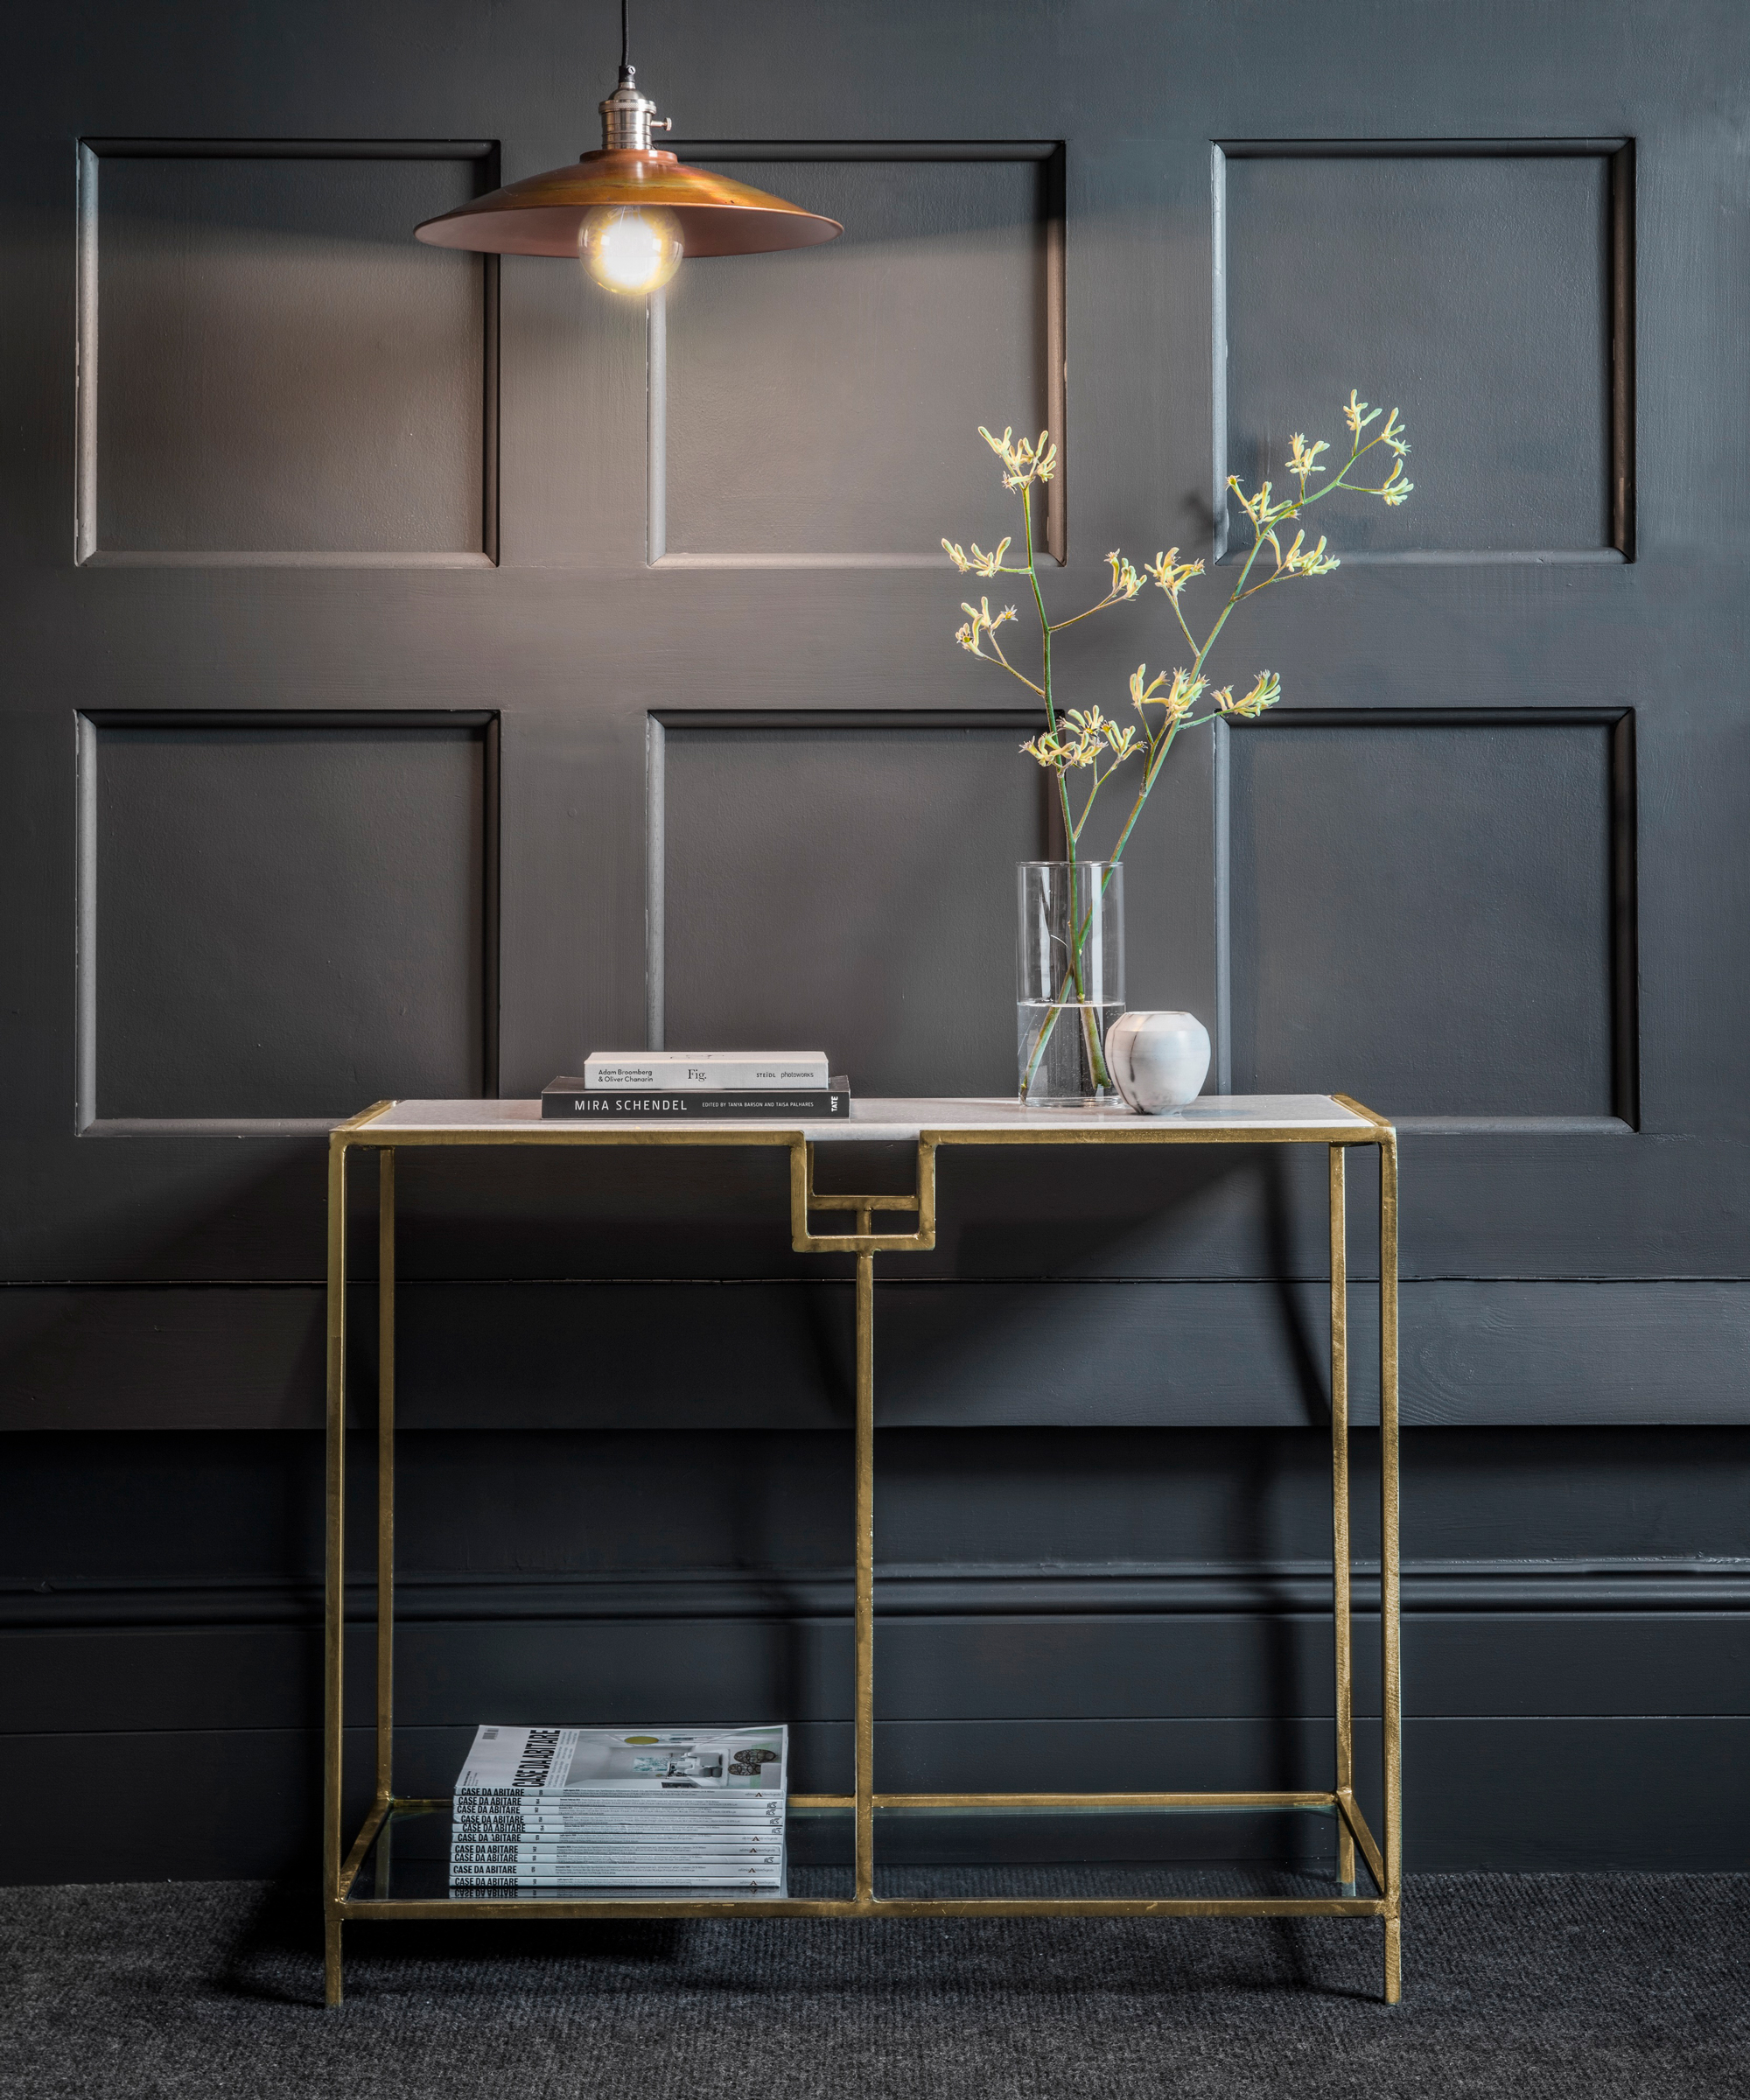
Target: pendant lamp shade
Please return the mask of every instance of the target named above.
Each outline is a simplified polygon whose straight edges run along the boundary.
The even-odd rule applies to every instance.
[[[433,245],[476,251],[576,258],[584,216],[603,206],[668,211],[680,222],[688,258],[754,253],[816,245],[833,240],[844,230],[839,223],[719,174],[685,165],[670,150],[621,148],[587,152],[578,162],[508,185],[416,228],[416,238]]]
[[[683,165],[673,152],[653,147],[651,131],[672,127],[638,88],[629,60],[626,0],[621,0],[621,60],[618,86],[599,105],[603,145],[570,164],[505,186],[416,228],[416,237],[431,245],[480,252],[544,256],[580,261],[595,281],[614,293],[641,293],[655,290],[671,278],[682,258],[746,254],[818,245],[843,233],[839,223],[724,176]]]

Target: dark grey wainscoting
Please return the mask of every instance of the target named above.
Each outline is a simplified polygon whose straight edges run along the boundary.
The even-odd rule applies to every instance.
[[[1704,1716],[1405,1717],[1407,1863],[1411,1869],[1728,1871],[1750,1866],[1750,1820],[1741,1784],[1750,1717]],[[318,1810],[319,1728],[291,1726],[27,1735],[0,1739],[0,1780],[36,1810],[9,1834],[4,1868],[9,1883],[249,1876],[298,1871],[312,1862]],[[1289,1788],[1330,1784],[1329,1718],[1064,1721],[1037,1717],[998,1722],[882,1722],[877,1731],[882,1781],[906,1790],[982,1788],[995,1785]],[[1103,1820],[1040,1832],[1027,1818],[982,1836],[986,1858],[1267,1857],[1305,1840],[1279,1820],[1204,1818],[1194,1833],[1162,1818],[1116,1838]],[[398,1732],[397,1771],[410,1791],[446,1791],[472,1731],[464,1726]],[[794,1732],[798,1784],[842,1789],[850,1780],[850,1725],[800,1723]],[[912,1857],[967,1858],[968,1832],[951,1822],[914,1831]],[[369,1742],[350,1731],[348,1816],[360,1816],[369,1796]],[[1358,1780],[1364,1802],[1377,1790],[1377,1760],[1368,1718],[1358,1715]]]
[[[1332,1676],[1326,1439],[1319,1431],[1008,1428],[886,1432],[878,1515],[881,1774],[891,1786],[1326,1784]],[[1417,1429],[1405,1438],[1405,1669],[1410,1858],[1419,1866],[1697,1866],[1750,1861],[1739,1774],[1750,1721],[1750,1562],[1741,1550],[1750,1432],[1730,1429]],[[678,1718],[785,1718],[797,1728],[799,1788],[839,1788],[849,1777],[849,1438],[843,1432],[409,1432],[402,1440],[397,1754],[404,1788],[442,1791],[479,1719]],[[312,1432],[16,1436],[0,1494],[10,1570],[0,1586],[0,1660],[14,1732],[0,1737],[0,1772],[49,1804],[82,1788],[95,1810],[13,1828],[0,1848],[0,1872],[15,1880],[276,1872],[306,1856],[314,1826],[319,1697],[320,1438]],[[909,1824],[894,1844],[948,1857],[1063,1857],[1121,1842],[1108,1828],[1004,1821],[1002,1828]],[[1373,1439],[1356,1436],[1358,1700],[1377,1702]],[[1123,1845],[1233,1857],[1314,1842],[1303,1831],[1200,1818],[1197,1826],[1126,1824]],[[361,1522],[350,1586],[349,1698],[368,1712],[374,1591]],[[364,1508],[372,1468],[361,1450],[352,1482]]]
[[[645,1432],[408,1432],[401,1440],[396,1554],[412,1610],[459,1584],[515,1616],[519,1584],[579,1600],[624,1578],[650,1611],[661,1585],[721,1578],[836,1583],[844,1572],[851,1491],[850,1434],[654,1429]],[[1013,1429],[889,1431],[878,1444],[878,1546],[882,1565],[913,1596],[929,1572],[1117,1584],[1261,1570],[1294,1578],[1329,1554],[1328,1439],[1321,1431]],[[304,1609],[322,1572],[322,1448],[316,1433],[26,1434],[7,1439],[0,1494],[7,1606],[103,1619],[73,1600],[102,1592],[199,1596],[278,1600],[266,1618]],[[1569,1580],[1574,1571],[1656,1566],[1729,1572],[1746,1555],[1742,1514],[1750,1494],[1750,1433],[1742,1429],[1411,1429],[1404,1440],[1403,1528],[1406,1557],[1433,1580]],[[1372,1438],[1354,1438],[1356,1554],[1376,1552]],[[355,1448],[350,1494],[361,1517],[372,1495],[371,1453]],[[356,1522],[348,1538],[353,1578],[369,1579],[370,1529]],[[1570,1594],[1532,1587],[1525,1598],[1565,1610]]]
[[[1321,508],[1339,572],[1255,598],[1222,637],[1217,682],[1280,670],[1285,704],[1264,724],[1180,743],[1128,852],[1130,1003],[1195,1010],[1217,1036],[1212,1086],[1349,1089],[1402,1124],[1410,1853],[1413,1864],[1720,1866],[1742,1860],[1750,1271],[1741,509],[1750,302],[1738,109],[1750,78],[1750,10],[1498,0],[1410,10],[1062,0],[1026,9],[667,0],[637,28],[640,76],[700,154],[846,221],[831,249],[688,266],[656,306],[601,298],[567,266],[421,248],[413,220],[587,146],[614,52],[607,5],[89,0],[19,10],[0,89],[6,304],[0,731],[0,1427],[5,1704],[0,1768],[42,1811],[0,1830],[0,1873],[272,1872],[307,1844],[315,1791],[325,1118],[439,1086],[525,1096],[592,1049],[782,1021],[853,1081],[964,1094],[1012,1082],[1012,858],[1043,836],[1013,682],[952,646],[970,584],[942,562],[939,535],[989,547],[1018,526],[976,424],[1057,440],[1040,587],[1059,620],[1101,597],[1108,549],[1202,561],[1200,620],[1243,555],[1223,476],[1283,478],[1290,432],[1340,441],[1349,388],[1409,420],[1414,501]],[[879,1267],[884,1754],[894,1774],[1321,1773],[1325,1159],[1231,1150],[945,1157],[937,1249]],[[718,1698],[794,1717],[808,1774],[843,1780],[850,1272],[792,1251],[781,1156],[407,1158],[402,1161],[406,1772],[440,1782],[482,1701]],[[1154,593],[1060,637],[1061,700],[1123,717],[1130,671],[1178,660],[1172,612]],[[1369,1412],[1375,1178],[1350,1163],[1358,1421]],[[359,1163],[356,1404],[369,1427],[374,1175]],[[1367,1431],[1359,1432],[1358,1552],[1374,1550]],[[900,1152],[825,1168],[909,1186]]]
[[[1740,1143],[1671,1137],[1641,1143],[1624,1122],[1429,1118],[1401,1138],[1403,1276],[1640,1281],[1746,1274]],[[958,1151],[940,1161],[937,1250],[879,1264],[880,1281],[1025,1280],[1049,1275],[1176,1279],[1323,1277],[1327,1259],[1324,1154],[1316,1146],[1264,1155],[1249,1148],[1187,1148],[1111,1157],[1069,1148]],[[725,1150],[710,1155],[432,1153],[403,1159],[397,1181],[402,1280],[819,1278],[844,1259],[794,1254],[782,1153]],[[318,1284],[325,1274],[324,1147],[310,1127],[99,1124],[75,1141],[69,1158],[20,1181],[30,1201],[10,1280],[14,1284]],[[916,1165],[912,1148],[869,1148],[853,1163],[823,1162],[819,1186],[843,1191],[848,1172],[872,1193],[908,1193]],[[1365,1156],[1352,1161],[1348,1187],[1352,1275],[1367,1275],[1376,1242],[1376,1172]],[[375,1180],[368,1166],[354,1169],[357,1276],[371,1274]],[[354,1088],[337,1103],[336,1116],[368,1105],[369,1095]]]
[[[398,1418],[408,1428],[830,1429],[847,1423],[851,1402],[851,1288],[840,1282],[402,1284]],[[878,1419],[888,1427],[1032,1424],[1300,1427],[1327,1418],[1328,1296],[1316,1283],[1090,1279],[884,1284],[878,1302]],[[1750,1422],[1750,1282],[1704,1279],[1606,1284],[1578,1280],[1409,1281],[1402,1292],[1401,1400],[1406,1424],[1727,1424]],[[0,1364],[7,1376],[6,1425],[13,1430],[305,1428],[320,1424],[323,1292],[309,1285],[84,1289],[20,1285],[0,1292]],[[1377,1420],[1377,1286],[1363,1280],[1351,1286],[1352,1418]],[[355,1419],[369,1419],[376,1334],[372,1303],[363,1292],[354,1319]]]

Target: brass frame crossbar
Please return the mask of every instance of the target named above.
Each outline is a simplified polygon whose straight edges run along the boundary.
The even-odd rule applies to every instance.
[[[778,1125],[703,1130],[682,1124],[610,1128],[553,1122],[457,1127],[371,1127],[396,1104],[381,1102],[332,1131],[328,1190],[327,1433],[325,1683],[325,1985],[329,2006],[341,2003],[343,1924],[365,1919],[664,1917],[1331,1916],[1383,1920],[1385,2001],[1401,1997],[1401,1691],[1399,1606],[1397,1167],[1396,1132],[1385,1119],[1342,1095],[1329,1097],[1362,1121],[1354,1127],[1221,1129],[1137,1119],[1099,1127],[928,1128],[918,1131],[916,1193],[911,1196],[830,1194],[816,1187],[816,1146],[803,1131]],[[792,1795],[794,1810],[849,1811],[855,1818],[851,1898],[490,1896],[362,1899],[352,1894],[359,1872],[393,1812],[447,1810],[450,1802],[395,1796],[393,1784],[396,1153],[403,1147],[524,1144],[782,1146],[788,1148],[793,1249],[856,1256],[856,1464],[854,1656],[855,1791],[842,1795]],[[874,1256],[935,1245],[937,1151],[956,1145],[1165,1144],[1320,1144],[1328,1148],[1334,1648],[1335,1783],[1330,1792],[884,1793],[874,1788]],[[1249,1810],[1329,1811],[1337,1822],[1339,1895],[1327,1898],[879,1899],[874,1894],[874,1815],[878,1810]],[[376,1150],[379,1159],[377,1572],[374,1799],[366,1820],[343,1856],[342,1802],[347,1160],[353,1150]],[[1354,1797],[1348,1428],[1346,1153],[1355,1145],[1377,1148],[1380,1161],[1381,1627],[1383,1841],[1376,1841]],[[816,1233],[815,1214],[852,1215],[851,1233]],[[913,1214],[911,1232],[877,1232],[878,1212]],[[1379,1893],[1354,1893],[1358,1849]]]

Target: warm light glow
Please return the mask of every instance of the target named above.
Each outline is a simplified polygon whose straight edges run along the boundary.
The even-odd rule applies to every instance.
[[[665,209],[605,205],[587,213],[578,235],[579,257],[590,277],[606,290],[625,294],[645,294],[666,285],[677,271],[683,252],[682,228],[676,216]]]

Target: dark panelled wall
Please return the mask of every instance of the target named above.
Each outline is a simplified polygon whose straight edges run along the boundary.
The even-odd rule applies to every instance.
[[[775,1034],[822,1043],[862,1090],[995,1091],[1012,1084],[1012,864],[1048,843],[1016,688],[952,648],[964,587],[937,545],[1012,529],[976,424],[1054,428],[1063,447],[1045,589],[1063,613],[1100,595],[1107,548],[1233,560],[1223,477],[1281,475],[1291,432],[1336,438],[1348,388],[1406,414],[1416,498],[1324,518],[1344,567],[1249,606],[1221,676],[1284,675],[1278,716],[1179,752],[1130,858],[1130,999],[1208,1018],[1219,1088],[1352,1090],[1403,1130],[1406,1832],[1410,1867],[1750,1865],[1750,1294],[1746,1288],[1744,517],[1750,230],[1739,147],[1750,84],[1750,17],[1726,0],[919,4],[647,0],[634,52],[683,151],[846,222],[830,249],[689,266],[652,312],[597,294],[567,265],[420,248],[412,223],[592,146],[619,27],[610,0],[397,0],[145,10],[94,1],[17,25],[3,95],[5,677],[0,682],[0,1783],[34,1807],[0,1834],[0,1875],[21,1880],[273,1872],[308,1852],[317,1792],[324,1124],[388,1095],[529,1093],[593,1046]],[[1328,1784],[1329,1630],[1320,1162],[1224,1152],[949,1159],[937,1252],[880,1270],[879,1759],[898,1787]],[[477,1719],[790,1718],[808,1788],[849,1781],[850,1294],[844,1265],[792,1255],[780,1171],[762,1155],[402,1160],[402,1781],[441,1788]],[[1175,661],[1163,606],[1145,601],[1065,638],[1063,696],[1119,711],[1129,670]],[[368,1427],[372,1278],[360,1270],[356,1388]],[[1374,1195],[1356,1172],[1351,1243],[1362,1263]],[[356,1666],[366,1685],[371,1586],[360,1563]],[[1105,1842],[1046,1828],[1012,1846]]]

